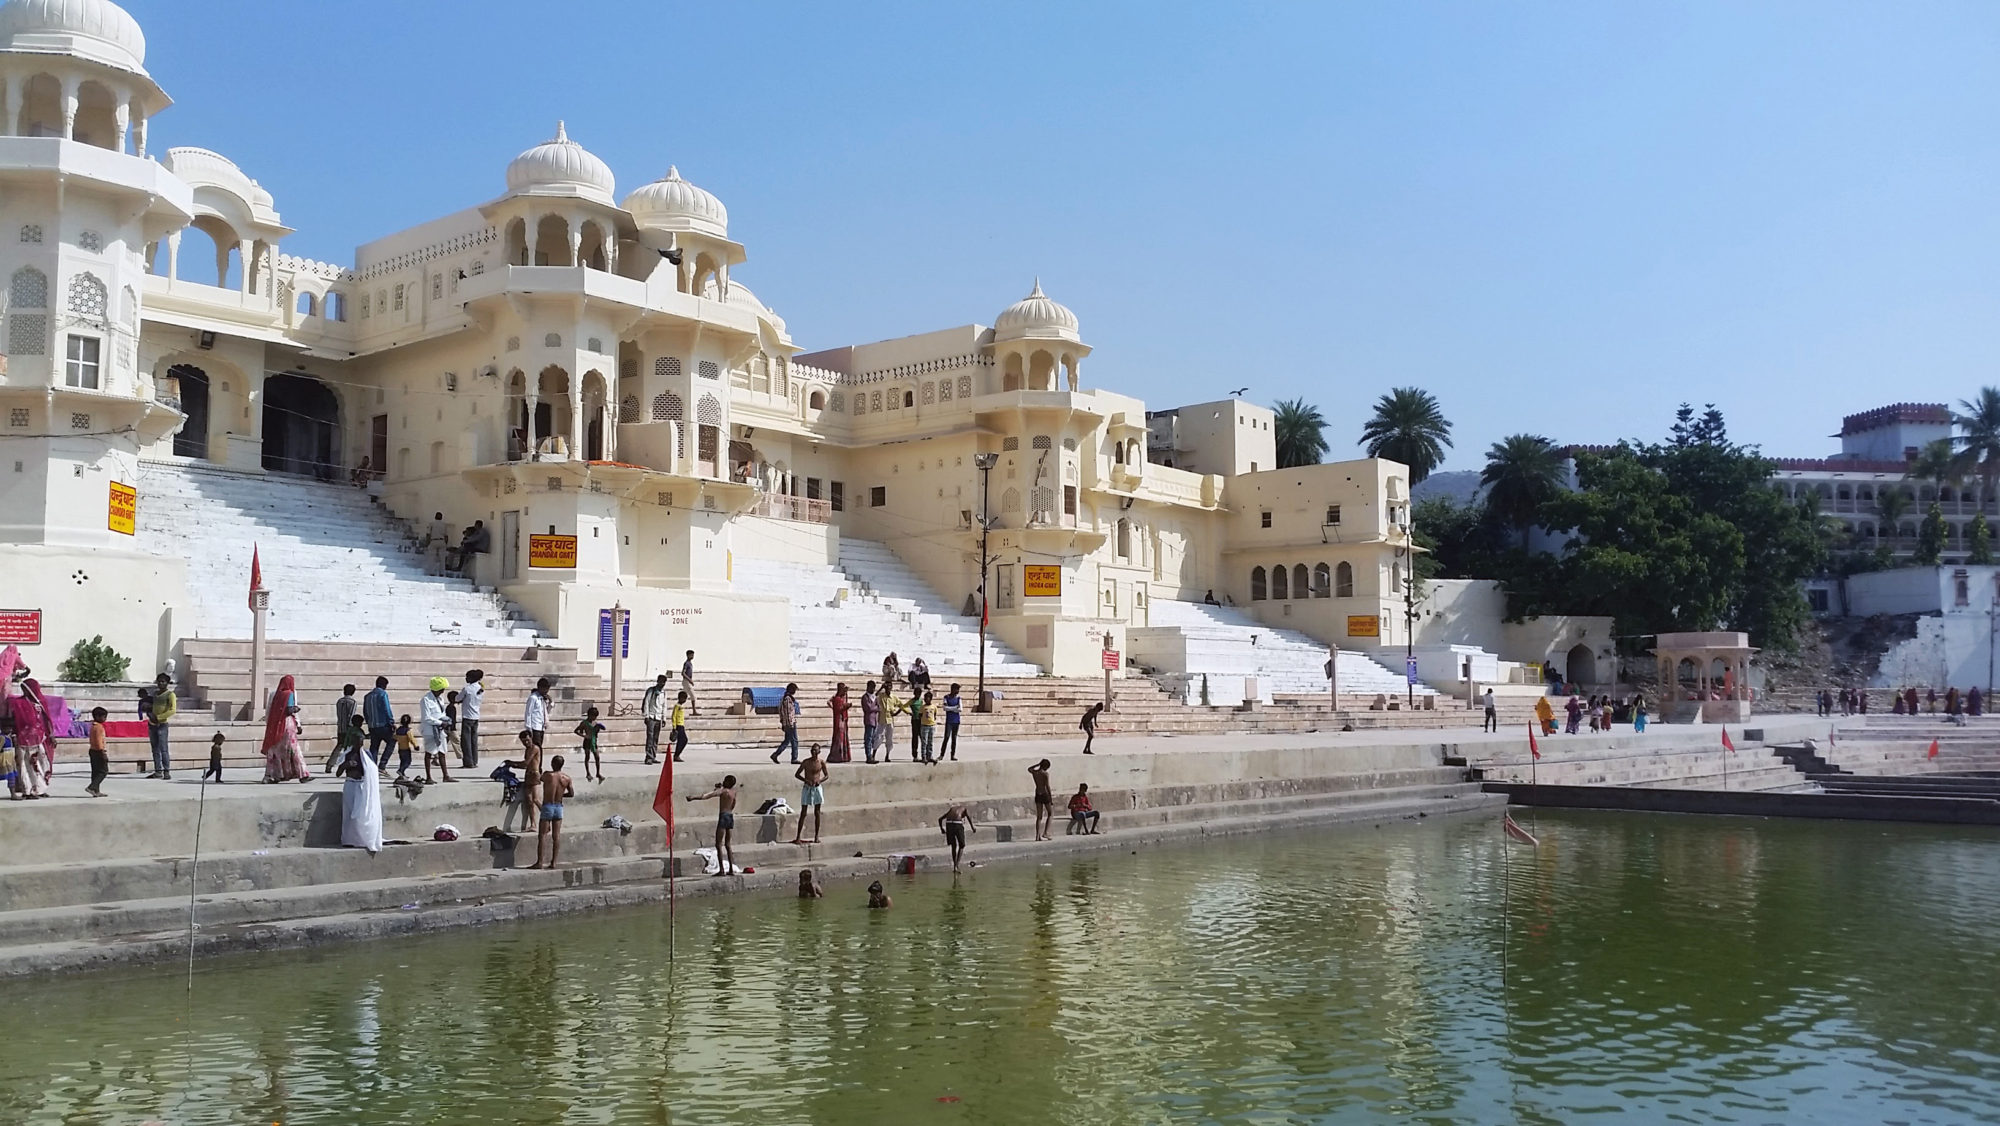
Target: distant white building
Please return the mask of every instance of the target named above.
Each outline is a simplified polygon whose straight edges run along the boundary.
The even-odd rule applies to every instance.
[[[1841,452],[1825,458],[1776,458],[1773,480],[1788,497],[1801,499],[1816,493],[1821,497],[1821,511],[1840,520],[1853,537],[1854,547],[1867,551],[1884,544],[1900,557],[1914,553],[1919,528],[1933,500],[1938,503],[1946,522],[1945,560],[1962,559],[1970,544],[1966,531],[1974,517],[1984,512],[1990,524],[2000,524],[2000,495],[1985,495],[1976,479],[1957,486],[1908,480],[1909,464],[1927,444],[1952,437],[1952,415],[1943,403],[1896,403],[1844,417],[1840,434]],[[1892,523],[1885,515],[1882,496],[1892,489],[1906,490],[1912,502]]]

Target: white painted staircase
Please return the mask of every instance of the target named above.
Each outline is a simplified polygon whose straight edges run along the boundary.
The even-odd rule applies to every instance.
[[[884,656],[895,651],[906,670],[913,657],[924,658],[935,681],[968,680],[977,675],[980,645],[976,620],[962,617],[880,542],[842,538],[838,566],[739,558],[734,565],[734,587],[739,592],[786,597],[791,603],[791,672],[877,674]],[[989,635],[986,644],[986,668],[988,677],[1031,677],[1041,675],[1040,666],[1024,660]]]
[[[248,638],[253,624],[247,600],[253,544],[257,549],[265,585],[272,591],[266,632],[272,639],[415,644],[533,644],[539,631],[510,601],[476,590],[461,578],[427,576],[408,529],[358,489],[289,475],[247,473],[188,463],[143,460],[139,466],[138,547],[146,552],[185,559],[193,619],[177,627],[183,637]]]
[[[1200,603],[1159,599],[1150,604],[1147,627],[1127,631],[1132,658],[1148,668],[1167,691],[1191,704],[1199,704],[1202,678],[1207,677],[1211,704],[1235,704],[1246,698],[1246,680],[1257,679],[1257,698],[1268,704],[1275,695],[1324,696],[1329,686],[1324,670],[1328,647],[1303,633],[1268,626],[1235,609]],[[1408,689],[1404,677],[1361,653],[1342,650],[1339,655],[1339,687],[1343,696],[1381,694],[1401,699]],[[1414,689],[1418,696],[1437,696],[1435,689],[1420,683]]]

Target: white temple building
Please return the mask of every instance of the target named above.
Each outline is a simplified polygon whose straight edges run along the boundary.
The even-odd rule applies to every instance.
[[[992,667],[1004,674],[1094,674],[1108,646],[1167,674],[1261,676],[1261,695],[1336,644],[1399,688],[1411,619],[1408,471],[1378,459],[1278,470],[1269,410],[1233,400],[1151,415],[1139,397],[1093,385],[1083,322],[1035,280],[990,317],[909,337],[806,352],[743,281],[752,255],[730,236],[728,209],[663,159],[621,197],[612,170],[583,146],[587,123],[523,124],[525,151],[493,169],[489,199],[357,247],[350,264],[290,256],[278,201],[225,155],[200,147],[149,147],[150,122],[170,101],[146,71],[142,30],[108,0],[9,0],[0,7],[0,277],[6,278],[0,440],[0,626],[36,633],[29,660],[52,667],[76,639],[100,634],[142,667],[169,660],[182,638],[248,635],[248,555],[257,547],[278,638],[529,642],[595,651],[602,609],[632,610],[630,674],[676,669],[689,648],[712,670],[872,666],[900,635],[955,672],[976,662],[982,542],[986,543]],[[492,536],[464,579],[429,577],[409,545],[441,513],[454,542],[477,520]],[[1481,658],[1526,663],[1571,652],[1576,624],[1565,620]],[[1288,667],[1201,656],[1204,636],[1239,654],[1282,641],[1305,654]],[[1418,606],[1415,645],[1438,652],[1459,639],[1429,634]]]

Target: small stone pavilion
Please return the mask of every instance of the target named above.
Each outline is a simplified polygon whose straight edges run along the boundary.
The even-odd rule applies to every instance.
[[[1757,651],[1750,645],[1747,633],[1722,631],[1659,634],[1655,647],[1661,696],[1658,714],[1662,722],[1713,723],[1742,723],[1750,718],[1752,698],[1748,675],[1750,658]]]

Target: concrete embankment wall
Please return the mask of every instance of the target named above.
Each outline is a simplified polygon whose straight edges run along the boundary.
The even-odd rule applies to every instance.
[[[0,853],[16,863],[77,863],[137,857],[184,857],[193,853],[197,816],[203,853],[337,847],[343,795],[336,783],[210,786],[204,803],[196,786],[176,785],[171,795],[160,795],[156,784],[136,781],[127,785],[156,787],[142,798],[97,800],[24,803],[0,809]],[[1095,806],[1106,811],[1148,804],[1184,804],[1309,792],[1309,779],[1434,768],[1442,762],[1440,743],[1418,742],[1363,746],[1234,748],[1188,743],[1188,750],[1061,757],[1052,776],[1059,807],[1080,781],[1090,784]],[[825,792],[829,819],[861,807],[936,806],[930,813],[909,811],[912,825],[931,821],[949,800],[991,805],[994,820],[1032,795],[1026,759],[1011,757],[954,762],[931,768],[908,763],[835,765]],[[517,813],[500,803],[500,784],[484,780],[429,787],[417,798],[402,802],[383,788],[385,838],[428,841],[437,825],[449,823],[470,837],[492,824],[515,832]],[[651,808],[658,776],[627,774],[598,784],[578,780],[578,794],[567,804],[567,826],[594,827],[616,813],[635,823],[658,823]],[[739,776],[742,813],[754,810],[767,797],[800,803],[791,765],[752,767],[681,763],[676,788],[678,795],[703,792],[730,772]],[[681,848],[696,847],[712,835],[713,805],[681,805]]]

